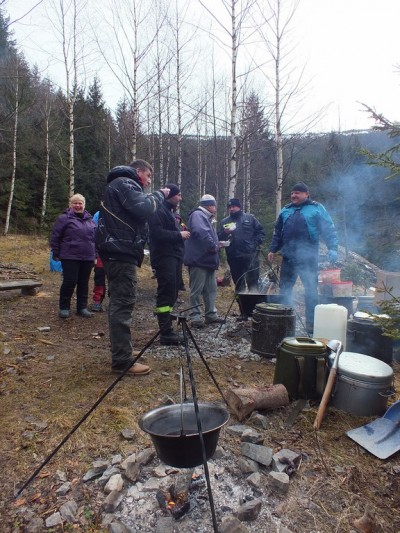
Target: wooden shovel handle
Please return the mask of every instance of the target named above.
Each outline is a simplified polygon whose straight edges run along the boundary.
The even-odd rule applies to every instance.
[[[337,368],[335,366],[331,368],[326,386],[321,400],[315,420],[313,426],[315,429],[319,430],[328,404],[335,381],[337,372]]]

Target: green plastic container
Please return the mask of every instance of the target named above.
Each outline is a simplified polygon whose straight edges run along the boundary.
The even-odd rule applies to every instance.
[[[325,387],[327,356],[328,351],[326,345],[322,342],[315,339],[304,337],[291,337],[283,339],[278,348],[276,365],[274,376],[274,384],[283,384],[286,388],[291,399],[305,398],[306,399],[316,399],[321,398]]]

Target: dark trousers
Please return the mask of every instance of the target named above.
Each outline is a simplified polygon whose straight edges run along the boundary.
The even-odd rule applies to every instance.
[[[283,303],[290,306],[292,305],[292,291],[298,276],[304,286],[305,294],[305,306],[306,324],[311,327],[314,322],[314,311],[315,307],[318,303],[318,256],[311,256],[307,258],[297,259],[283,259],[280,274],[280,294],[283,295]]]
[[[104,268],[107,276],[109,292],[109,305],[108,310],[109,332],[112,362],[112,368],[116,370],[123,370],[133,362],[132,352],[132,347],[131,328],[134,306],[136,299],[137,275],[136,271],[137,267],[135,264],[118,261],[104,260]]]
[[[157,313],[170,312],[172,309],[177,299],[182,273],[182,263],[180,259],[173,257],[166,256],[161,260],[154,261],[154,266],[156,271],[157,285],[157,291],[156,308]]]
[[[232,258],[228,259],[228,262],[235,287],[236,292],[243,292],[246,288],[246,283],[249,292],[258,292],[259,268],[259,262],[258,257],[251,257],[249,258]]]
[[[63,279],[60,289],[60,294],[59,305],[60,309],[70,309],[72,296],[76,286],[77,306],[77,312],[87,307],[89,288],[89,280],[93,266],[93,261],[86,261],[62,259]]]

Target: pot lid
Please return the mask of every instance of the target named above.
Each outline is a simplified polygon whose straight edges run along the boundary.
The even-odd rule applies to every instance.
[[[293,313],[293,309],[291,307],[280,304],[263,302],[261,303],[256,304],[255,308],[258,312],[267,314],[271,314],[284,315],[291,314]]]
[[[387,364],[371,356],[353,352],[344,352],[339,355],[338,373],[345,376],[362,381],[378,383],[386,383],[392,379],[393,373],[393,369]],[[332,364],[334,358],[334,354],[330,354],[328,358]]]
[[[307,337],[287,337],[283,339],[281,344],[281,348],[285,349],[295,354],[305,354],[305,353],[314,355],[325,354],[327,349],[325,343],[318,340]]]

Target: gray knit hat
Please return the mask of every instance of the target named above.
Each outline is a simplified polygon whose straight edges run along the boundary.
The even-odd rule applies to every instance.
[[[216,206],[216,202],[215,198],[211,195],[210,194],[206,194],[202,196],[200,200],[200,206],[206,207],[207,206]]]

